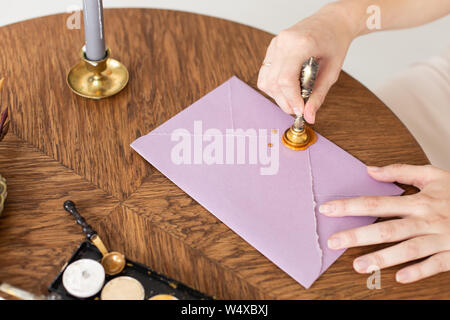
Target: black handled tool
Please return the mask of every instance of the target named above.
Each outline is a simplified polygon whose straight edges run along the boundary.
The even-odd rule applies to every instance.
[[[66,200],[68,201],[65,201],[63,206],[65,210],[69,212],[75,219],[77,223],[78,224],[82,227],[82,231],[86,234],[86,237],[91,241],[93,237],[97,235],[97,233],[86,221],[80,214],[77,210],[74,202],[70,200]]]
[[[119,273],[124,269],[126,262],[125,256],[122,253],[114,251],[109,253],[103,242],[100,238],[97,233],[86,221],[78,212],[75,205],[73,201],[68,200],[64,202],[63,208],[71,214],[79,225],[82,226],[82,229],[86,236],[99,250],[103,256],[101,263],[104,268],[106,273],[110,275],[115,275]]]

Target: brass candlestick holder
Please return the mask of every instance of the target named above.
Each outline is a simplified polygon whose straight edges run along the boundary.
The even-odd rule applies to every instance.
[[[90,60],[86,57],[84,46],[81,51],[81,61],[73,67],[72,67],[67,76],[67,83],[71,90],[75,93],[86,98],[97,99],[106,98],[118,93],[127,85],[129,78],[129,73],[125,66],[115,59],[110,58],[111,53],[109,47],[106,51],[106,55],[104,59],[96,61]]]
[[[303,116],[296,116],[293,125],[285,131],[282,137],[282,143],[292,150],[304,150],[313,144],[317,141],[317,136],[312,128],[305,124]],[[301,94],[304,101],[305,105],[311,95],[318,69],[318,64],[314,57],[310,57],[302,66],[300,83],[301,81]]]

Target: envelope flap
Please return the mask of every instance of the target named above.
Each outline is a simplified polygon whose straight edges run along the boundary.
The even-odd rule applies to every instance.
[[[373,217],[350,217],[334,218],[323,215],[318,210],[319,206],[324,203],[333,200],[374,195],[380,196],[387,195],[399,195],[403,193],[402,189],[391,183],[384,183],[375,180],[368,175],[366,167],[363,163],[343,150],[327,139],[318,134],[318,141],[308,149],[310,153],[312,169],[314,195],[316,203],[316,213],[318,228],[319,242],[323,252],[323,263],[321,273],[325,271],[345,250],[332,250],[328,248],[327,241],[331,235],[341,231],[355,228],[372,223],[377,219]]]
[[[318,197],[351,197],[377,195],[397,195],[403,193],[402,189],[391,183],[387,183],[379,182],[370,177],[367,172],[366,165],[321,135],[318,134],[319,138],[316,144],[309,148],[310,152],[313,169],[314,185],[314,194]]]

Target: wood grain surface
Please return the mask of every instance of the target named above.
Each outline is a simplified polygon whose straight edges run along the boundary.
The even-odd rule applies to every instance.
[[[397,266],[382,271],[381,290],[369,290],[366,286],[367,275],[356,274],[352,268],[353,258],[382,246],[349,249],[308,291],[283,272],[145,161],[128,146],[132,141],[153,129],[234,75],[255,86],[258,70],[272,35],[256,29],[225,20],[184,12],[144,9],[107,9],[104,14],[107,45],[111,48],[113,57],[125,64],[130,72],[130,82],[124,91],[106,100],[94,101],[73,95],[65,83],[66,73],[78,60],[83,41],[83,31],[66,29],[66,14],[43,17],[0,28],[0,77],[7,78],[0,105],[9,105],[13,128],[0,146],[0,172],[8,181],[9,195],[3,216],[0,220],[0,279],[37,293],[46,293],[46,288],[83,238],[82,232],[62,207],[64,200],[72,199],[111,249],[125,252],[128,257],[217,298],[270,299],[331,299],[450,298],[450,277],[445,273],[414,284],[402,285],[395,283],[394,276]],[[334,85],[318,115],[314,129],[368,165],[384,165],[396,162],[423,164],[429,163],[423,152],[405,127],[372,93],[343,71],[338,82]]]

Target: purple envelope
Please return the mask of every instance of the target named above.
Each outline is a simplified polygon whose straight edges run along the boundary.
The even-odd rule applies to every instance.
[[[327,245],[327,240],[333,233],[373,223],[375,218],[369,217],[355,217],[331,218],[318,213],[319,205],[330,200],[368,195],[399,195],[404,191],[393,184],[377,182],[368,175],[364,164],[319,134],[316,143],[304,151],[294,151],[287,148],[281,143],[281,137],[285,129],[292,125],[294,119],[283,112],[274,104],[236,77],[233,77],[157,128],[131,144],[132,148],[199,203],[307,289],[345,250],[330,250]]]

